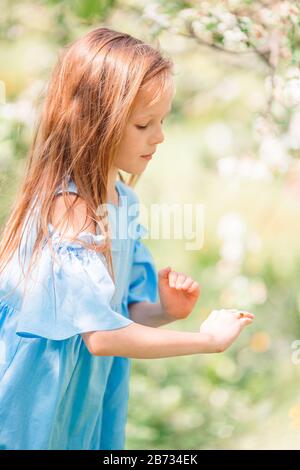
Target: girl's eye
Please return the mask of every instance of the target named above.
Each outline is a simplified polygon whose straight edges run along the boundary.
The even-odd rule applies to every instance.
[[[147,125],[143,126],[139,125],[137,125],[137,128],[140,129],[145,129],[149,126]],[[164,120],[163,121],[162,119],[161,124],[163,124]]]

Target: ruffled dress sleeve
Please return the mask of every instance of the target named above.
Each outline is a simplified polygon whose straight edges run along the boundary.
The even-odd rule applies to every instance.
[[[63,340],[84,332],[103,330],[111,330],[125,327],[134,322],[111,308],[110,302],[115,290],[115,286],[106,266],[104,256],[77,243],[64,240],[59,241],[60,234],[49,224],[50,232],[52,232],[52,245],[56,256],[53,263],[50,248],[45,244],[40,255],[31,272],[22,300],[17,323],[16,334],[22,337],[33,338],[39,337],[54,340]],[[89,232],[81,232],[78,237],[86,242],[100,244],[103,239],[103,234],[96,235]]]
[[[143,243],[142,239],[148,232],[145,226],[139,223],[136,226],[137,234],[136,238],[134,241],[133,260],[130,275],[128,293],[127,303],[147,301],[155,304],[159,300],[158,291],[158,276],[157,271],[153,257],[147,246]]]

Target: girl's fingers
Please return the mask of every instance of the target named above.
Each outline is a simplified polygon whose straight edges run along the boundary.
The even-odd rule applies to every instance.
[[[170,287],[175,287],[175,285],[177,277],[177,273],[175,271],[171,271],[169,274],[169,283]]]
[[[181,289],[187,289],[191,287],[194,281],[191,277],[188,276],[183,283],[181,287],[183,288]]]
[[[227,312],[232,315],[236,318],[238,319],[242,318],[240,316],[240,312],[236,309],[223,309],[224,312]]]
[[[199,285],[197,281],[193,281],[191,285],[187,290],[188,293],[190,293],[197,289],[198,287],[199,289]]]
[[[236,309],[230,309],[226,310],[233,314],[236,318],[240,319],[245,318],[249,318],[253,319],[254,317],[254,315],[253,314],[249,312],[243,311]]]
[[[171,272],[171,267],[169,266],[167,267],[162,269],[158,271],[159,276],[164,279],[168,279],[169,275],[170,270]]]
[[[175,285],[176,290],[177,289],[181,288],[182,284],[184,281],[186,277],[183,273],[177,273],[177,277]]]
[[[239,318],[249,318],[254,319],[255,316],[252,313],[244,311],[238,311]]]
[[[245,317],[240,320],[240,324],[242,324],[242,327],[246,326],[252,323],[253,321],[253,319]]]
[[[169,286],[173,288],[175,288],[179,290],[185,290],[190,293],[199,288],[199,286],[198,282],[193,280],[190,276],[187,276],[183,273],[174,271],[170,271],[168,275],[169,279]]]

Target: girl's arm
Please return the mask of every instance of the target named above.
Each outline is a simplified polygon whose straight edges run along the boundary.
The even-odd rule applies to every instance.
[[[141,359],[146,359],[170,357],[188,355],[203,353],[212,353],[221,352],[228,348],[237,337],[245,326],[253,322],[254,315],[246,313],[241,319],[234,311],[228,310],[222,310],[218,311],[213,311],[203,323],[200,328],[200,332],[184,332],[153,328],[134,323],[126,327],[113,330],[98,331],[83,333],[82,336],[90,353],[96,356],[118,356]]]
[[[134,302],[128,305],[128,309],[130,314],[130,318],[135,322],[144,325],[144,326],[157,327],[176,321],[176,318],[169,317],[162,307],[160,302],[155,303],[151,303],[146,301],[140,302]]]
[[[175,331],[164,329],[158,329],[134,323],[126,327],[113,330],[90,332],[81,334],[91,354],[98,356],[120,356],[138,359],[145,359],[160,358],[212,352],[218,352],[214,347],[211,335],[192,332],[187,332]]]

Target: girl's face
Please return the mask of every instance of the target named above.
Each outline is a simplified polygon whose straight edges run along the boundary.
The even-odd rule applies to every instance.
[[[132,174],[141,174],[145,169],[151,159],[142,157],[146,155],[153,155],[156,151],[158,144],[162,143],[164,139],[164,135],[162,129],[163,121],[171,110],[171,104],[176,90],[171,80],[159,102],[149,105],[151,98],[154,94],[154,90],[155,82],[150,84],[146,89],[138,93],[131,115],[126,125],[116,158],[115,162],[115,166],[119,169]]]

